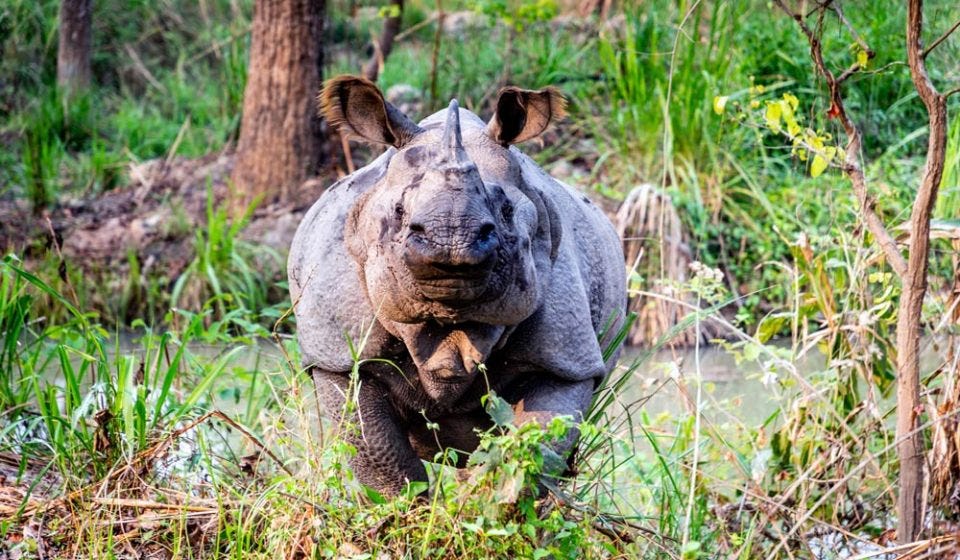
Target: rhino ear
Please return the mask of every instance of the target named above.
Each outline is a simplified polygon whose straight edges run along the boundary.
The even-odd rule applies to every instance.
[[[422,130],[399,110],[385,100],[380,90],[370,81],[360,77],[344,75],[326,81],[318,97],[320,112],[332,126],[338,128],[341,133],[375,143],[389,145],[399,148],[407,143]]]
[[[544,132],[552,122],[559,121],[565,117],[566,99],[554,88],[550,87],[539,91],[525,90],[510,86],[500,90],[495,113],[486,127],[487,134],[497,142],[504,146],[525,141],[538,136]]]

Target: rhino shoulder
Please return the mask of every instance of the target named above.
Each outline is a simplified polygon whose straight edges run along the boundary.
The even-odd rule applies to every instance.
[[[537,194],[547,200],[555,213],[551,220],[559,221],[560,241],[541,305],[513,334],[504,349],[508,360],[525,363],[527,368],[547,371],[568,380],[602,379],[615,363],[615,356],[604,362],[603,349],[623,323],[626,303],[625,269],[621,244],[612,224],[602,211],[581,193],[548,175],[526,156],[521,156],[520,165],[524,180]]]
[[[391,338],[377,321],[366,299],[355,263],[348,253],[344,236],[344,223],[358,199],[382,178],[391,155],[389,151],[371,164],[331,186],[307,212],[295,234],[288,258],[288,278],[303,364],[331,371],[349,371],[353,365],[350,343],[359,348],[363,340],[361,357],[375,356]]]

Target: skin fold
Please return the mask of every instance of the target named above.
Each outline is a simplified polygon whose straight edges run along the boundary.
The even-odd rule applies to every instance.
[[[397,494],[407,482],[427,480],[423,462],[447,446],[461,451],[461,461],[477,446],[477,432],[492,425],[479,400],[492,389],[514,406],[516,423],[534,421],[544,424],[563,414],[581,420],[597,384],[611,371],[617,355],[604,362],[601,352],[625,320],[625,276],[621,244],[607,218],[583,195],[549,176],[511,143],[535,137],[563,115],[563,99],[553,90],[530,91],[505,87],[488,124],[454,103],[416,125],[385,101],[374,84],[348,75],[328,81],[320,98],[323,115],[344,133],[389,148],[378,159],[330,187],[303,219],[291,247],[288,271],[304,365],[313,378],[319,404],[332,421],[355,426],[343,433],[359,451],[351,466],[360,481],[387,495]],[[351,390],[352,346],[362,361],[356,387]],[[574,432],[554,450],[567,454],[577,438]],[[350,418],[342,417],[349,394],[356,399]],[[439,430],[427,429],[427,422],[439,424]]]

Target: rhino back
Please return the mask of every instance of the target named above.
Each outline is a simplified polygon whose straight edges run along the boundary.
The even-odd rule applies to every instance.
[[[304,365],[317,367],[330,371],[349,371],[353,365],[347,339],[357,347],[366,335],[367,340],[362,349],[361,358],[376,357],[391,338],[376,321],[359,278],[357,266],[347,251],[344,239],[344,224],[357,199],[377,182],[384,175],[392,149],[372,163],[330,187],[308,211],[297,230],[292,243],[288,260],[288,279],[292,302],[297,321],[297,333]]]

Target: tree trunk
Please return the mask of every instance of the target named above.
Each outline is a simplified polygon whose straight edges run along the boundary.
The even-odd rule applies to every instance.
[[[928,112],[929,133],[926,163],[911,215],[911,233],[906,274],[902,278],[902,291],[899,304],[897,328],[897,434],[900,465],[897,538],[900,543],[914,542],[922,530],[923,512],[924,461],[925,452],[923,436],[920,430],[920,375],[919,352],[922,305],[927,289],[927,278],[930,235],[930,217],[935,206],[945,160],[947,121],[946,98],[936,90],[929,78],[924,61],[924,51],[921,41],[923,23],[922,0],[910,0],[908,4],[907,49],[908,64],[915,87]]]
[[[290,191],[315,172],[320,159],[322,136],[315,106],[315,99],[321,84],[321,70],[323,55],[321,35],[325,5],[324,0],[257,0],[254,13],[248,78],[244,94],[243,115],[235,165],[231,178],[237,191],[234,206],[234,210],[242,210],[258,196],[267,201],[285,198]]]
[[[57,82],[69,95],[88,88],[91,82],[92,20],[92,0],[62,0],[59,13],[59,37],[57,67]]]

